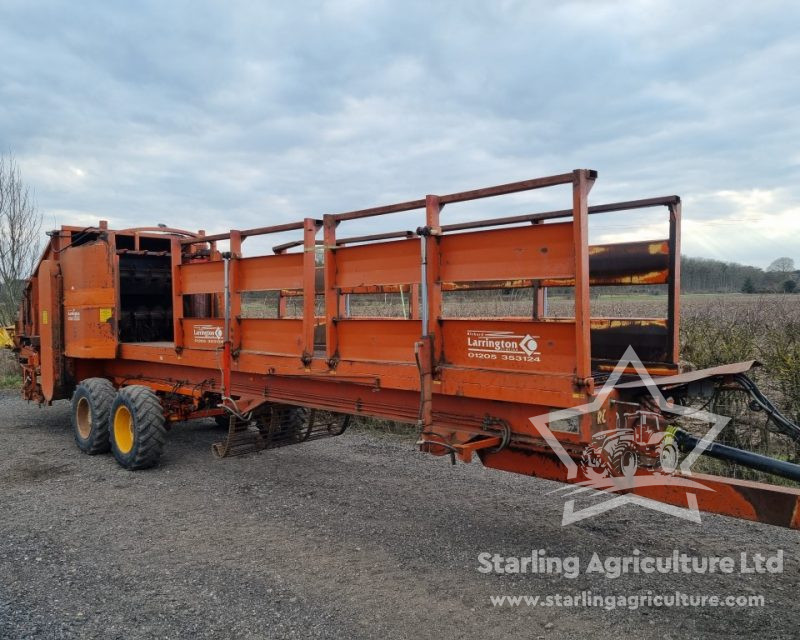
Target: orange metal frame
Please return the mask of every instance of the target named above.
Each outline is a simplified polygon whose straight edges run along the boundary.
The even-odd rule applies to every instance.
[[[83,230],[67,227],[54,237],[30,286],[18,333],[37,337],[40,344],[24,347],[27,398],[47,401],[68,396],[75,382],[90,376],[105,376],[120,384],[135,382],[187,397],[188,408],[170,417],[180,419],[214,413],[204,398],[216,398],[242,414],[267,403],[282,403],[417,423],[423,436],[423,449],[438,455],[451,453],[468,462],[474,453],[489,467],[566,481],[565,470],[533,428],[528,418],[592,401],[597,379],[612,368],[632,338],[647,336],[645,364],[652,375],[676,373],[678,360],[680,200],[675,196],[589,207],[587,199],[597,173],[582,169],[558,175],[317,218],[282,225],[210,235],[169,231],[174,331],[172,343],[118,342],[118,259],[114,235],[135,235],[135,251],[141,239],[164,237],[158,230],[111,231],[101,225],[96,242],[70,247],[69,239]],[[713,477],[716,494],[702,497],[702,509],[798,528],[798,492]],[[443,226],[443,208],[449,204],[556,186],[571,186],[571,206],[563,210]],[[668,291],[668,317],[656,320],[591,318],[589,285],[624,285],[664,284]],[[669,237],[646,242],[589,246],[588,215],[665,205],[669,213]],[[533,289],[530,317],[456,318],[443,314],[443,292],[467,289]],[[347,296],[403,290],[410,298],[410,318],[354,317],[348,314]],[[340,228],[349,221],[414,210],[424,211],[424,224],[415,230],[356,237],[340,237]],[[595,432],[610,428],[616,391],[599,413],[580,416],[578,424],[555,433],[576,457]],[[243,313],[242,297],[248,291],[278,290],[281,301],[277,318],[252,318]],[[303,239],[275,248],[274,255],[242,257],[242,244],[248,237],[296,231]],[[574,287],[574,318],[546,317],[543,290],[557,286]],[[185,299],[209,295],[222,310],[204,317],[185,317]],[[683,495],[668,486],[638,490],[657,500],[679,504]],[[302,295],[302,317],[286,317],[286,299]],[[316,261],[320,240],[325,255],[322,269]],[[325,299],[323,314],[316,314],[317,295]],[[218,241],[229,241],[229,252],[219,252]]]

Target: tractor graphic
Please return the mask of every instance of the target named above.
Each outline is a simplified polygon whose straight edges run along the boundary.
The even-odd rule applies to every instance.
[[[647,411],[638,411],[631,414],[626,414],[621,422],[625,424],[616,428],[595,433],[582,454],[582,467],[587,478],[591,480],[601,480],[611,477],[633,478],[639,468],[670,474],[678,467],[679,451],[671,430],[663,428],[663,419],[660,415]]]

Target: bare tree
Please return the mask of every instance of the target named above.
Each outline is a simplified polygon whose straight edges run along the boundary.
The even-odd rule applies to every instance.
[[[12,155],[0,157],[0,323],[4,326],[14,323],[23,288],[36,263],[39,253],[42,220],[29,187],[24,184],[18,164]]]
[[[788,257],[781,257],[776,259],[768,266],[767,271],[772,272],[786,273],[793,272],[795,268],[793,259]]]

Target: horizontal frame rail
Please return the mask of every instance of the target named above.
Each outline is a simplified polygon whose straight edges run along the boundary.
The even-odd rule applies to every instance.
[[[549,352],[542,373],[572,378],[575,390],[590,391],[592,371],[591,335],[602,336],[608,352],[615,351],[625,332],[620,328],[599,330],[591,321],[589,294],[590,284],[669,284],[671,292],[667,334],[676,335],[677,238],[680,198],[668,196],[588,206],[588,194],[598,174],[586,169],[567,173],[340,213],[301,221],[210,235],[173,239],[174,300],[193,294],[217,294],[224,289],[221,262],[229,259],[233,360],[253,352],[301,358],[303,368],[321,362],[332,372],[346,361],[415,363],[412,348],[418,340],[429,340],[430,372],[437,381],[453,356],[468,370],[477,358],[460,357],[464,336],[453,337],[458,320],[442,315],[442,291],[503,285],[514,287],[529,285],[539,291],[550,286],[572,286],[575,290],[575,318],[570,322],[536,330],[542,338],[553,332],[568,340],[572,350]],[[523,215],[441,225],[443,205],[567,184],[572,185],[572,208]],[[667,205],[671,218],[669,240],[588,246],[588,215]],[[407,291],[415,308],[406,320],[350,319],[347,295],[369,289],[381,290],[387,287]],[[425,210],[425,224],[418,229],[339,237],[339,223],[416,209]],[[246,291],[279,291],[278,318],[269,321],[241,316],[241,294]],[[276,245],[272,255],[242,258],[241,243],[247,237],[302,230],[303,239]],[[216,328],[215,323],[178,317],[175,347],[204,347],[195,336]],[[303,291],[302,337],[297,341],[290,338],[301,324],[286,317],[286,299]],[[212,244],[206,262],[196,254],[176,258],[174,249],[202,243]],[[665,329],[663,322],[652,326],[651,350],[656,354]],[[220,254],[213,243],[230,239],[230,254]],[[318,295],[325,296],[324,312],[318,317],[315,302]],[[318,251],[324,251],[324,267],[317,266]],[[391,358],[381,351],[391,341]],[[476,235],[468,231],[496,227]],[[526,223],[534,225],[517,229],[509,227]],[[515,363],[512,358],[504,359],[503,366]],[[287,251],[302,246],[302,254]],[[532,320],[544,320],[537,310]],[[674,358],[675,349],[664,349]],[[565,218],[569,221],[542,224]]]

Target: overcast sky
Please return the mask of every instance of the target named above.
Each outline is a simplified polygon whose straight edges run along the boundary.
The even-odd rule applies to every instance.
[[[599,170],[591,203],[678,193],[684,200],[683,253],[765,266],[779,255],[800,260],[800,10],[798,2],[603,1],[545,2],[500,0],[435,2],[352,0],[321,2],[46,2],[1,0],[0,13],[0,148],[15,153],[50,227],[58,223],[89,225],[104,217],[116,228],[157,223],[214,231],[263,225],[584,168]],[[492,214],[513,214],[570,205],[564,189],[445,209],[446,222]],[[593,241],[664,235],[654,224],[663,212],[617,214],[593,221]],[[422,222],[416,213],[350,224],[345,234],[413,228]]]

